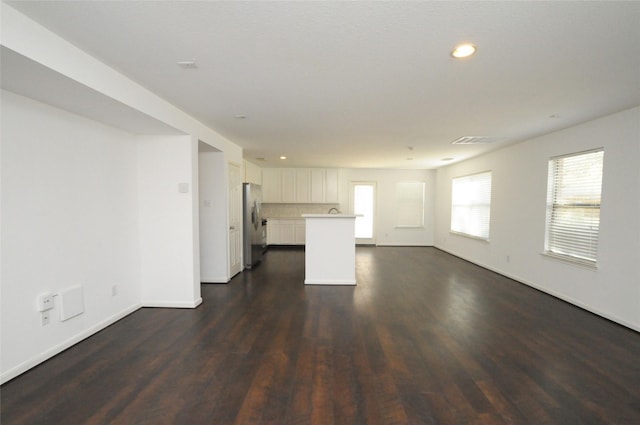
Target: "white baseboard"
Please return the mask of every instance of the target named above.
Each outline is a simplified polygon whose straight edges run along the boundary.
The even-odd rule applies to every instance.
[[[200,279],[201,283],[227,283],[231,280],[225,276],[219,277],[202,277],[202,275]]]
[[[385,247],[385,246],[392,247],[404,247],[402,246],[411,247],[433,247],[433,245],[431,244],[415,243],[387,242],[385,243],[377,243],[376,246]]]
[[[195,308],[199,306],[202,302],[202,298],[200,297],[193,301],[185,301],[179,302],[175,301],[155,300],[142,300],[142,307],[170,308]]]
[[[511,274],[499,269],[468,258],[455,252],[435,246],[440,250],[494,272],[545,293],[597,315],[631,329],[640,332],[640,326],[636,325],[618,317],[601,311],[569,296],[554,291],[547,288],[526,280],[516,275]]]
[[[12,379],[56,355],[87,338],[100,331],[130,314],[142,307],[139,303],[123,310],[117,314],[113,315],[80,333],[31,358],[12,368],[4,372],[0,376],[0,385]]]
[[[304,284],[307,285],[343,285],[352,286],[356,285],[356,281],[354,280],[327,280],[309,279],[305,279]]]

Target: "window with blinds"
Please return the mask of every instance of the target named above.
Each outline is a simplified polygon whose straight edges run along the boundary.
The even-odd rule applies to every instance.
[[[452,199],[451,222],[451,231],[457,233],[478,238],[485,239],[489,238],[490,223],[491,179],[492,174],[491,171],[452,179]]]
[[[594,266],[596,265],[600,215],[601,193],[603,170],[603,149],[553,158],[549,160],[545,252],[551,255]]]

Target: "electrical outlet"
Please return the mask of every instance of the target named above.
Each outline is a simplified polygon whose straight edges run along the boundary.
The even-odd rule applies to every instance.
[[[112,297],[117,296],[118,294],[118,287],[117,285],[113,285],[112,288],[111,293]]]
[[[509,263],[510,261],[510,255],[507,255],[506,258],[506,262]]]
[[[50,322],[50,311],[44,311],[42,312],[41,313],[41,326],[45,326],[49,324]]]
[[[54,308],[53,294],[49,292],[45,293],[43,293],[38,296],[37,301],[37,305],[38,311],[44,312]]]

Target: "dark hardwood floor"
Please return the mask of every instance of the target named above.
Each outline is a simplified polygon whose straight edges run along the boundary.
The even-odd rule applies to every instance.
[[[236,276],[228,285],[202,285],[203,304],[195,310],[144,308],[1,387],[1,425],[40,424],[338,424],[347,425],[370,424],[640,424],[640,334],[433,248],[360,247],[357,251],[357,287],[304,286],[304,252],[299,249],[271,249],[261,266]]]

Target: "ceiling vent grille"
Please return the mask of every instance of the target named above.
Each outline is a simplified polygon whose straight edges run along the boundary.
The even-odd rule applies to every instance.
[[[495,142],[499,139],[495,138],[486,136],[463,136],[450,143],[453,144],[458,144],[462,145],[475,144],[490,144]]]

